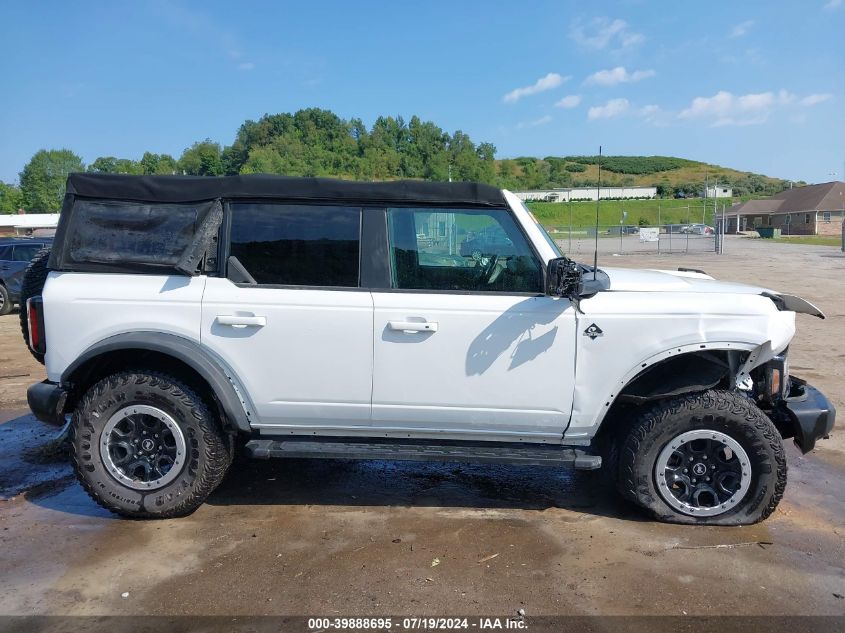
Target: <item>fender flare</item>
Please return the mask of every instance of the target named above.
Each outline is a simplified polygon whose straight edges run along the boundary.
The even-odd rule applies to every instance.
[[[251,412],[250,407],[244,399],[231,374],[211,355],[197,343],[191,340],[177,335],[158,332],[133,332],[111,336],[92,345],[73,361],[62,373],[61,380],[62,385],[72,382],[71,378],[78,369],[91,360],[101,355],[122,350],[137,349],[161,353],[180,361],[192,368],[210,387],[231,425],[239,431],[247,432],[251,430],[250,422]]]
[[[602,406],[598,410],[590,412],[590,424],[581,424],[573,429],[571,420],[564,433],[565,440],[572,442],[589,442],[602,428],[609,412],[620,401],[620,397],[639,375],[665,360],[688,354],[706,352],[733,352],[752,353],[754,367],[770,359],[771,355],[766,356],[765,350],[771,350],[771,345],[734,341],[709,341],[707,342],[680,344],[645,358],[622,375],[620,379],[607,389],[602,399]],[[740,369],[750,371],[753,367],[747,362]],[[686,390],[681,389],[675,393],[682,393]]]

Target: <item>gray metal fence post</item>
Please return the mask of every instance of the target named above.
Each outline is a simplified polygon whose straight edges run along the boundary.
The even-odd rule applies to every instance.
[[[842,234],[842,242],[841,251],[845,253],[845,213],[843,213]]]

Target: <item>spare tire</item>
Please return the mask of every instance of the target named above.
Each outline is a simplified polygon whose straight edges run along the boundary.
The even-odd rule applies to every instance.
[[[25,270],[21,287],[19,316],[22,334],[27,347],[38,362],[44,364],[44,354],[33,351],[29,345],[29,335],[26,305],[28,299],[41,294],[49,272],[48,262],[50,254],[50,247],[45,247],[35,256]]]

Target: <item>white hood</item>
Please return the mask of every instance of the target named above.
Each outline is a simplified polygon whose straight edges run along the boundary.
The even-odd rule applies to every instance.
[[[762,287],[718,280],[703,273],[688,271],[669,271],[621,268],[601,268],[610,278],[610,291],[633,292],[681,292],[764,295],[774,300],[779,309],[809,314],[823,318],[823,314],[816,306],[797,296],[784,294]]]
[[[693,292],[747,294],[760,294],[769,290],[764,288],[731,282],[719,281],[705,274],[701,273],[682,271],[671,271],[619,268],[602,268],[610,278],[610,291],[645,292],[659,292],[663,291],[680,292]]]

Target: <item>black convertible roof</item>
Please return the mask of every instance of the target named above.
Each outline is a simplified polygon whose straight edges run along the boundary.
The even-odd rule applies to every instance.
[[[267,175],[245,175],[221,177],[183,176],[146,176],[103,174],[73,173],[68,176],[67,193],[82,197],[168,203],[193,202],[217,199],[260,198],[311,201],[336,201],[366,203],[415,203],[472,205],[501,207],[507,204],[501,190],[485,184],[464,182],[449,183],[406,180],[383,182],[350,181],[324,178],[302,178]]]

